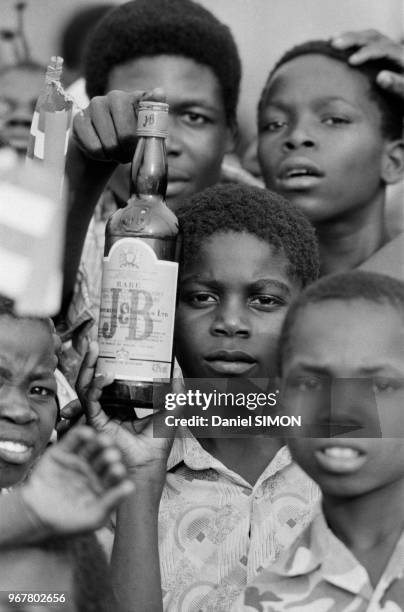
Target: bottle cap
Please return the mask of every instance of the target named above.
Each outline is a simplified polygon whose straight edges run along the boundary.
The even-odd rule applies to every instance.
[[[150,101],[141,101],[138,106],[137,126],[136,133],[137,136],[150,136],[166,138],[168,134],[168,115],[169,105],[165,103]]]

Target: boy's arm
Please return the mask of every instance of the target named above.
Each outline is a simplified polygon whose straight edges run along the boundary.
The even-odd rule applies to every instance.
[[[151,479],[145,479],[141,484],[136,477],[136,493],[130,496],[118,509],[115,537],[111,561],[113,590],[122,612],[131,612],[135,609],[139,612],[159,612],[163,611],[158,543],[158,511],[162,487]]]
[[[165,96],[161,89],[156,89],[150,92],[135,92],[111,91],[107,95],[94,97],[87,108],[76,115],[73,123],[72,136],[69,146],[66,164],[66,174],[68,182],[68,205],[64,267],[63,310],[65,312],[71,298],[85,238],[90,221],[99,198],[108,181],[118,164],[132,161],[136,144],[136,109],[141,98],[164,102]]]

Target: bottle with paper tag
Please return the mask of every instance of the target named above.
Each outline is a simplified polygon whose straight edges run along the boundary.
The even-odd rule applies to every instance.
[[[65,166],[65,162],[72,114],[72,100],[65,94],[60,81],[64,59],[55,55],[48,66],[45,77],[45,82],[37,101],[32,121],[27,151],[27,161],[34,160],[44,164],[55,173],[58,192],[61,193]]]
[[[165,142],[168,120],[168,104],[144,101],[139,103],[137,130],[138,141],[132,165],[131,178],[131,195],[125,207],[118,210],[110,218],[106,227],[106,233],[98,340],[100,348],[97,372],[114,374],[114,382],[103,390],[101,404],[110,413],[124,417],[133,416],[133,407],[152,407],[154,395],[158,387],[171,378],[173,366],[173,338],[178,268],[177,257],[178,225],[176,215],[166,206],[167,168]]]

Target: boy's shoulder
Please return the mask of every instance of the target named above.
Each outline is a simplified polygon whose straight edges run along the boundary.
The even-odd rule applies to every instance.
[[[338,539],[328,527],[320,506],[312,521],[294,542],[276,562],[262,571],[246,589],[232,612],[246,612],[261,611],[282,612],[288,610],[313,609],[321,601],[333,602],[333,608],[339,612],[348,612],[351,608],[353,600],[358,604],[354,609],[358,612],[365,612],[376,597],[378,603],[383,598],[392,584],[402,575],[404,568],[404,531],[402,534],[377,588],[373,590],[367,572],[346,546]]]

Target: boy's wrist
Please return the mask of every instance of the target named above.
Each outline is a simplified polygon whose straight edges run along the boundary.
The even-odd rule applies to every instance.
[[[27,544],[41,541],[52,535],[52,530],[44,524],[38,516],[30,500],[29,492],[26,491],[26,485],[15,489],[3,497],[0,512],[0,516],[3,516],[2,524],[8,534],[6,540],[0,539],[4,546],[10,545]],[[5,527],[9,525],[9,528]]]

